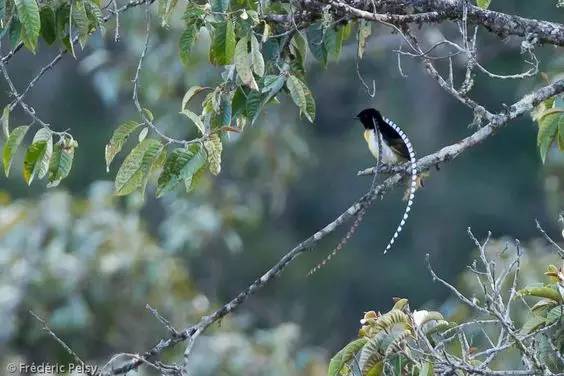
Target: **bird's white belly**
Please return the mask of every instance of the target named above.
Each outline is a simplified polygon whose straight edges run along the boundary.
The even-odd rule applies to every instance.
[[[399,162],[399,159],[396,154],[383,140],[380,134],[380,145],[382,145],[382,163],[387,164],[395,164]],[[371,130],[365,132],[365,137],[370,151],[377,160],[379,156],[378,143],[376,137],[375,132]]]

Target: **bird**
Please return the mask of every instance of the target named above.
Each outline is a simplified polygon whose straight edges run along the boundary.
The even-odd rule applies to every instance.
[[[376,158],[378,168],[381,164],[392,165],[397,165],[408,162],[411,177],[408,189],[406,193],[407,204],[400,222],[384,251],[384,255],[390,250],[403,228],[405,224],[414,201],[414,195],[418,185],[422,185],[422,181],[418,175],[414,149],[407,135],[394,123],[390,120],[382,116],[380,112],[373,108],[366,108],[359,113],[353,118],[360,120],[364,128],[364,138],[372,155]],[[310,270],[306,275],[310,276],[317,272],[331,260],[343,247],[353,234],[360,223],[367,209],[362,209],[358,214],[356,219],[351,227],[345,236],[339,243],[328,255],[325,259]]]
[[[408,189],[407,198],[407,204],[401,221],[384,251],[385,254],[390,250],[403,228],[405,224],[414,201],[414,197],[417,186],[421,184],[418,177],[414,148],[406,134],[392,121],[382,116],[381,112],[373,108],[367,108],[358,113],[355,118],[359,120],[364,128],[364,138],[371,153],[378,162],[388,165],[398,165],[406,162],[410,162],[409,168],[411,177]]]

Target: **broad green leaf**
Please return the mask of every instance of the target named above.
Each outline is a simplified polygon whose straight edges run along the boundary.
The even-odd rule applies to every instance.
[[[357,53],[359,58],[362,58],[365,50],[367,38],[371,35],[372,31],[371,26],[371,22],[370,22],[366,20],[361,20],[359,21],[358,32],[358,46]]]
[[[181,110],[184,110],[189,102],[192,98],[192,97],[205,90],[210,88],[198,86],[193,86],[186,92],[182,100],[181,106]]]
[[[186,65],[189,63],[190,53],[196,39],[197,34],[198,30],[196,26],[193,24],[191,25],[187,25],[186,29],[183,32],[180,37],[179,44],[179,55],[183,64]]]
[[[186,6],[183,16],[184,21],[186,26],[188,26],[196,23],[204,18],[206,14],[206,11],[203,5],[200,5],[193,2],[189,2]]]
[[[83,49],[89,36],[89,20],[86,11],[84,3],[82,0],[78,0],[73,2],[72,7],[72,20],[74,24],[77,28],[79,33],[79,44]]]
[[[302,84],[305,95],[306,101],[306,108],[304,112],[304,114],[308,120],[312,123],[314,122],[316,115],[316,105],[315,100],[309,89],[305,84],[306,83],[301,82]]]
[[[66,38],[68,41],[68,36],[67,29],[69,25],[70,13],[70,3],[64,3],[55,10],[56,31],[57,39],[62,41]]]
[[[328,376],[338,376],[341,370],[347,362],[353,359],[357,352],[367,343],[368,339],[364,337],[353,341],[348,344],[333,357],[330,362],[328,370]]]
[[[259,77],[263,77],[265,73],[265,64],[264,59],[260,50],[260,45],[256,37],[253,34],[251,37],[251,61],[253,70]]]
[[[212,43],[210,49],[209,59],[212,64],[219,65],[227,65],[232,63],[236,44],[234,25],[232,21],[227,21],[216,24],[215,27]]]
[[[564,113],[558,112],[554,112],[547,115],[542,116],[538,122],[538,127],[537,144],[541,158],[542,162],[545,163],[548,152],[557,135],[560,121],[564,122]]]
[[[127,140],[130,134],[141,125],[139,122],[131,121],[126,121],[118,126],[118,128],[114,132],[109,142],[105,148],[105,155],[107,171],[109,172],[109,167],[112,161],[115,157],[121,150],[123,146]]]
[[[184,109],[184,110],[180,112],[182,114],[189,118],[197,127],[201,134],[204,135],[205,133],[205,127],[202,121],[198,115],[191,111],[186,109]]]
[[[48,45],[52,45],[57,39],[56,22],[55,13],[51,7],[47,6],[41,8],[40,12],[41,26],[41,35],[43,39]]]
[[[238,75],[243,83],[249,87],[254,90],[258,90],[258,86],[254,78],[251,68],[251,57],[248,51],[248,37],[244,37],[239,40],[236,46],[235,51],[235,58],[234,56],[235,65]]]
[[[2,132],[5,138],[8,139],[9,135],[9,125],[10,109],[10,105],[6,105],[2,113],[2,115],[0,119],[0,122],[2,126]]]
[[[58,186],[61,180],[68,176],[72,166],[74,155],[74,145],[66,140],[54,144],[53,154],[49,163],[48,176],[48,182],[47,187],[54,187]]]
[[[332,28],[325,31],[324,40],[324,46],[327,52],[328,56],[336,60],[340,57],[342,47],[343,39],[343,34]]]
[[[296,76],[290,75],[286,81],[286,85],[290,93],[291,98],[300,110],[300,112],[305,111],[307,105],[304,91],[300,81]]]
[[[21,37],[24,44],[31,52],[35,53],[37,45],[37,40],[39,36],[41,28],[40,14],[38,5],[36,0],[14,0],[18,16],[22,26]]]
[[[91,29],[93,24],[96,29],[101,28],[102,28],[102,26],[104,22],[104,18],[101,10],[99,6],[99,4],[97,4],[92,1],[86,1],[85,3],[85,7],[88,19],[90,22]]]
[[[47,141],[40,141],[34,143],[29,146],[26,152],[24,160],[24,167],[23,174],[25,182],[29,185],[31,184],[36,174],[37,166],[40,165],[46,150],[47,146]]]
[[[171,191],[178,183],[191,177],[205,165],[207,157],[205,152],[200,144],[191,144],[188,149],[175,149],[169,156],[166,161],[161,174],[159,177],[157,185],[157,197],[159,197],[166,193]]]
[[[41,159],[37,161],[36,168],[32,173],[40,179],[47,175],[49,165],[53,150],[52,131],[44,126],[43,128],[39,129],[32,140],[32,144],[35,143],[45,141],[46,143],[46,147]]]
[[[263,97],[259,91],[252,91],[247,95],[246,102],[246,114],[252,125],[260,114],[263,103]]]
[[[213,133],[215,134],[211,134],[208,140],[204,141],[204,146],[207,153],[208,159],[208,167],[210,171],[213,175],[218,175],[221,170],[221,159],[222,149],[223,149],[221,140],[217,133]]]
[[[303,113],[310,122],[314,121],[316,113],[316,108],[315,101],[308,87],[301,80],[296,77],[291,75],[287,78],[286,85],[294,102],[300,110],[300,114]]]
[[[491,0],[476,0],[476,2],[479,7],[483,9],[487,9],[489,6],[491,2]]]
[[[8,177],[10,171],[12,160],[18,147],[23,139],[29,128],[29,126],[20,126],[12,130],[3,148],[3,165],[6,177]]]
[[[35,177],[42,178],[47,174],[52,153],[53,150],[52,137],[51,131],[47,128],[41,128],[35,135],[31,144],[27,150],[24,159],[24,165],[23,174],[25,182],[29,185],[31,184]]]
[[[145,177],[150,171],[154,162],[156,161],[161,153],[163,146],[158,140],[152,139],[146,139],[133,148],[119,169],[115,179],[115,193],[118,195],[128,195],[144,185]]]
[[[318,23],[310,26],[307,31],[307,36],[309,48],[313,55],[322,65],[324,68],[327,64],[327,60],[328,58],[323,39],[323,26]]]
[[[552,287],[546,286],[532,286],[519,290],[519,294],[523,296],[534,296],[536,297],[550,299],[559,303],[562,303],[562,297],[558,291],[558,290]]]
[[[13,17],[10,24],[8,32],[8,34],[11,46],[14,48],[18,45],[21,39],[21,33],[22,27],[20,22],[18,18],[17,17]]]

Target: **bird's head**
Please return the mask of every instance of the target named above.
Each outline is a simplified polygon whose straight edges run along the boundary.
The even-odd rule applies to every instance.
[[[363,110],[356,115],[354,118],[360,120],[365,129],[374,129],[376,124],[383,121],[382,116],[379,111],[373,108],[369,108]]]

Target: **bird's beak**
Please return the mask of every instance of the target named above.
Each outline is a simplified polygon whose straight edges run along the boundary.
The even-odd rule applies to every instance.
[[[358,116],[354,116],[354,117],[351,118],[355,120],[359,119],[359,117]]]

